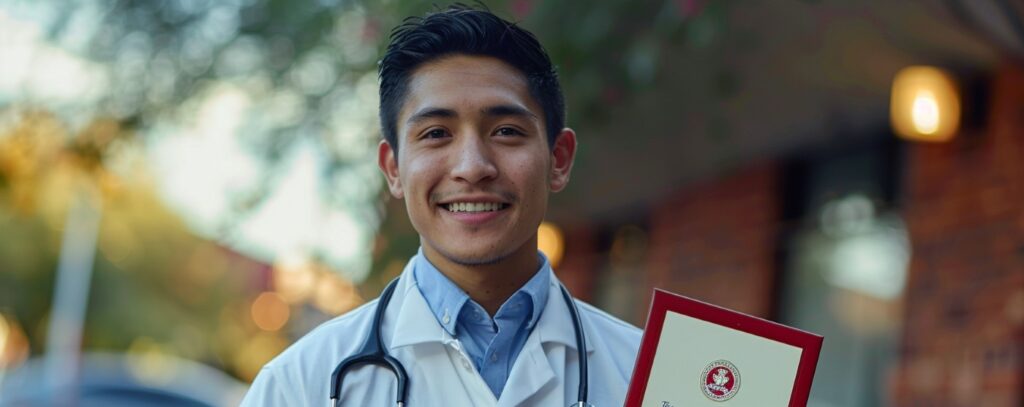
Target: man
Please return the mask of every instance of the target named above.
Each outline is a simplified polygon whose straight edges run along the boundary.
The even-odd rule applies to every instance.
[[[401,363],[408,374],[407,404],[417,406],[566,406],[577,402],[581,379],[579,346],[572,312],[578,309],[579,325],[585,335],[589,402],[603,406],[622,405],[640,339],[640,330],[564,294],[546,258],[537,251],[537,229],[545,214],[549,193],[561,191],[568,183],[576,148],[576,135],[564,125],[564,105],[557,76],[548,56],[532,34],[484,10],[455,6],[423,17],[408,19],[392,33],[391,42],[380,65],[380,117],[385,140],[379,144],[378,160],[392,196],[404,200],[410,220],[421,237],[421,247],[395,285],[390,301],[376,300],[320,326],[262,368],[243,405],[325,405],[332,393],[332,374],[341,361],[358,353],[365,339],[375,331],[374,315],[385,301],[380,330],[382,349]],[[382,365],[366,364],[340,373],[338,400],[345,406],[393,406],[398,396],[397,376]]]

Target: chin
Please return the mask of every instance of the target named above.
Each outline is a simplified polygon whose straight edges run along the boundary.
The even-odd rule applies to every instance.
[[[449,260],[453,262],[462,266],[485,266],[495,264],[501,261],[505,257],[481,257],[449,257]]]
[[[435,246],[435,250],[450,262],[464,266],[481,266],[495,264],[508,257],[514,250],[499,250],[495,248],[483,248],[475,249],[464,246],[456,246],[456,248],[443,248]]]
[[[508,256],[507,254],[502,254],[496,255],[492,252],[451,252],[439,250],[439,252],[451,262],[464,266],[481,266],[494,264],[499,262]]]

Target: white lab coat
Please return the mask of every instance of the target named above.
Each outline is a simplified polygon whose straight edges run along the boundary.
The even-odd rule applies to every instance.
[[[463,350],[459,341],[447,333],[438,323],[416,285],[410,261],[401,277],[385,314],[381,338],[389,353],[403,364],[409,376],[407,405],[412,407],[457,406],[567,406],[577,401],[578,383],[578,357],[572,320],[556,279],[552,274],[548,299],[543,312],[514,364],[500,399],[496,399]],[[338,363],[358,350],[368,334],[377,300],[321,325],[266,365],[260,372],[242,403],[243,406],[329,406],[330,377]],[[582,302],[577,301],[588,347],[589,402],[596,407],[619,406],[623,404],[641,336],[640,330]],[[372,365],[356,368],[345,376],[341,396],[343,406],[389,406],[395,403],[396,379],[389,370]]]

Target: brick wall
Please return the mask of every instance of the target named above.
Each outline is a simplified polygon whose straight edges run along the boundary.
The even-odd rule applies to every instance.
[[[704,183],[682,189],[652,208],[650,222],[649,271],[641,298],[648,304],[652,287],[663,288],[722,306],[759,316],[769,316],[774,292],[776,239],[780,215],[778,182],[779,171],[773,164],[751,166]],[[646,315],[647,307],[640,309]]]
[[[1024,406],[1024,229],[1024,69],[1007,64],[995,76],[987,128],[974,134],[962,134],[951,143],[938,145],[916,144],[910,147],[904,216],[908,224],[913,253],[905,304],[905,323],[900,367],[893,376],[893,399],[899,406]]]
[[[597,246],[597,236],[593,231],[591,226],[585,225],[570,225],[563,230],[565,246],[562,262],[555,269],[557,276],[576,298],[589,302],[593,301],[595,281],[595,276],[603,259]]]

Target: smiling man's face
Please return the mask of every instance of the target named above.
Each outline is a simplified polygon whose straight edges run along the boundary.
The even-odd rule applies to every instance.
[[[455,55],[427,63],[417,68],[411,76],[407,94],[397,119],[398,155],[385,141],[380,144],[379,163],[388,179],[390,192],[397,198],[404,199],[411,222],[421,237],[421,242],[428,257],[444,259],[462,265],[492,264],[515,254],[536,256],[536,231],[546,212],[549,191],[562,190],[568,181],[575,149],[575,135],[568,129],[562,131],[553,148],[548,146],[541,106],[531,97],[525,75],[494,57]]]

